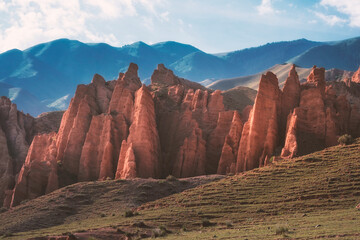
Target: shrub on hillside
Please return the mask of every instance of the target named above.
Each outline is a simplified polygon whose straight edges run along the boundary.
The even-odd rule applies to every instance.
[[[278,235],[282,235],[288,233],[289,231],[287,227],[278,227],[275,232],[277,236]]]
[[[170,175],[165,179],[168,181],[176,181],[177,179],[175,176],[171,175]]]
[[[354,140],[353,140],[352,136],[348,134],[343,134],[345,135],[340,136],[338,139],[339,144],[343,145],[347,145],[353,143]]]

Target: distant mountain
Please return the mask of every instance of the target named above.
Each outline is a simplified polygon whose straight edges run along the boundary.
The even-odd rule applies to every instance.
[[[322,45],[311,48],[297,56],[289,60],[288,62],[291,62],[303,67],[311,67],[315,64],[319,66],[324,67],[327,69],[336,68],[351,71],[355,71],[359,67],[360,63],[360,37],[336,42],[332,42],[325,45]]]
[[[316,42],[303,39],[293,41],[286,41],[271,43],[265,45],[232,52],[225,54],[220,55],[220,57],[237,66],[242,74],[238,76],[250,75],[258,73],[275,65],[276,64],[281,64],[286,62],[293,57],[303,53],[305,51],[314,47],[326,44],[322,42]]]
[[[6,96],[14,103],[21,107],[21,110],[26,109],[27,109],[26,113],[30,113],[31,115],[36,117],[37,116],[44,112],[48,112],[57,109],[55,106],[55,108],[50,106],[50,107],[47,106],[36,97],[26,90],[25,90],[21,88],[14,87],[8,84],[4,83],[0,83],[0,96]]]
[[[270,43],[262,46],[221,54],[208,54],[193,46],[172,41],[149,45],[143,42],[138,42],[120,47],[113,47],[105,43],[87,44],[75,40],[63,39],[53,41],[37,45],[23,51],[15,49],[0,54],[0,82],[7,85],[0,85],[0,91],[10,98],[7,84],[12,88],[20,89],[18,96],[29,94],[34,97],[33,103],[38,102],[38,104],[27,104],[23,101],[18,101],[18,108],[32,114],[37,114],[48,109],[62,109],[66,108],[75,91],[77,85],[89,83],[95,73],[102,75],[106,80],[117,79],[117,72],[125,72],[131,62],[139,64],[139,75],[144,84],[148,84],[153,71],[159,63],[163,63],[172,70],[178,76],[208,85],[217,80],[252,75],[263,71],[277,64],[282,64],[286,62],[293,62],[302,67],[309,67],[313,65],[332,67],[354,71],[360,63],[359,54],[359,39],[351,39],[333,43],[315,42],[303,39],[293,41]]]

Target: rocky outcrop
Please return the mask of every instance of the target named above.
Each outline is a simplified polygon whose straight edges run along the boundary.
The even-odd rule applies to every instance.
[[[298,107],[300,102],[300,84],[298,75],[295,69],[295,65],[293,65],[286,80],[283,88],[282,91],[283,92],[281,100],[281,112],[280,127],[281,125],[280,134],[281,140],[284,140],[287,122],[288,116],[294,108]]]
[[[292,110],[292,114],[288,118],[286,139],[282,154],[283,157],[292,157],[309,153],[337,144],[337,140],[339,136],[346,133],[350,133],[354,136],[357,135],[356,131],[348,131],[351,124],[351,113],[356,114],[356,105],[351,106],[348,100],[355,100],[345,96],[350,94],[349,88],[348,90],[343,82],[330,82],[327,87],[324,76],[325,69],[314,67],[306,82],[301,85],[300,103],[298,107]],[[354,122],[360,122],[358,117]]]
[[[238,150],[240,140],[243,126],[243,124],[238,113],[239,112],[234,111],[230,128],[229,132],[224,141],[218,166],[217,171],[218,174],[226,174],[230,173],[235,174],[236,172],[236,166]]]
[[[237,159],[237,172],[242,172],[265,165],[265,160],[273,156],[275,149],[278,145],[279,135],[278,131],[279,129],[281,109],[281,90],[279,89],[277,77],[273,73],[269,72],[264,75],[262,75],[259,86],[259,90],[252,110],[250,114],[249,119],[245,124],[241,138]]]
[[[31,117],[30,115],[26,115],[18,111],[16,105],[12,103],[7,97],[1,97],[0,102],[0,205],[9,206],[11,199],[12,189],[14,186],[16,177],[19,173],[25,161],[28,151],[30,145],[34,136],[40,133],[46,133],[52,131],[57,131],[62,114],[62,112],[51,113],[43,114],[36,118]],[[7,203],[3,203],[5,199]]]
[[[57,167],[55,137],[56,133],[52,133],[48,134],[36,135],[30,147],[24,164],[19,174],[17,182],[12,197],[11,206],[15,206],[25,199],[32,199],[55,190],[58,188],[58,182]]]
[[[359,68],[353,75],[351,79],[352,82],[356,83],[360,83],[360,66]]]
[[[224,105],[224,97],[220,91],[210,91],[199,85],[188,84],[188,82],[177,78],[171,71],[159,65],[152,78],[151,88],[153,92],[155,104],[157,124],[159,133],[163,164],[163,176],[171,174],[177,177],[186,177],[204,174],[216,173],[225,139],[229,132],[233,117],[234,111],[226,110],[227,106]]]
[[[125,155],[125,164],[128,166],[132,162],[131,158],[135,155],[136,169],[137,176],[145,178],[150,177],[155,178],[160,176],[161,157],[159,137],[158,135],[155,117],[154,103],[151,95],[147,87],[144,85],[135,93],[135,99],[133,115],[133,121],[129,129],[129,135],[127,139],[129,146],[127,151],[128,159]]]

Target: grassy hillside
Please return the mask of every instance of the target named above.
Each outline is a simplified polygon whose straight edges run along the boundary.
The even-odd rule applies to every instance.
[[[92,236],[96,239],[109,239],[117,237],[124,240],[126,235],[135,237],[134,239],[159,235],[164,235],[164,239],[360,239],[360,211],[355,208],[360,202],[360,138],[354,144],[346,146],[336,146],[302,157],[291,160],[283,160],[279,159],[273,162],[271,166],[253,170],[237,176],[232,176],[151,202],[146,203],[137,208],[138,215],[131,217],[125,217],[123,208],[112,207],[110,211],[100,215],[106,205],[101,206],[88,203],[87,207],[73,214],[71,218],[60,221],[57,226],[46,228],[46,224],[28,232],[9,232],[4,235],[13,239],[25,239],[31,237],[49,235],[59,235],[73,233],[79,237],[85,237]],[[102,187],[97,183],[92,184],[93,190],[85,194],[80,188],[70,201],[94,199],[93,194],[102,195],[102,199],[107,199],[104,204],[115,201],[108,191],[102,192],[105,186],[103,181]],[[31,208],[32,205],[23,205],[0,215],[2,231],[14,224],[9,216],[18,216],[16,221],[20,221],[28,210],[20,208]],[[32,221],[36,224],[40,213],[53,206],[64,190],[60,190],[36,200],[38,205],[42,205],[43,209],[38,210]],[[116,189],[112,180],[107,183],[113,187],[112,191],[122,191],[122,188]],[[147,184],[140,188],[149,189],[158,185]],[[80,186],[78,185],[68,187],[67,192]],[[66,211],[74,211],[63,206]],[[126,195],[124,195],[122,201],[126,201]],[[138,186],[133,191],[140,191]],[[55,211],[51,217],[57,216]],[[181,182],[176,179],[172,182]],[[147,197],[146,192],[142,198]],[[81,183],[86,185],[91,183]],[[98,214],[88,214],[90,212]]]

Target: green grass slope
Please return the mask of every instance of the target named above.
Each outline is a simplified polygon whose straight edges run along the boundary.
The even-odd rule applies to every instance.
[[[213,182],[144,204],[137,208],[139,215],[132,217],[124,217],[123,213],[114,208],[112,212],[115,215],[95,216],[66,222],[54,227],[38,229],[31,232],[17,232],[12,235],[12,239],[24,239],[37,236],[50,236],[73,233],[78,237],[87,237],[91,236],[95,239],[124,239],[131,236],[135,239],[163,235],[163,239],[360,239],[360,211],[355,208],[360,202],[360,138],[354,144],[343,146],[336,146],[305,156],[290,160],[276,160],[269,166],[253,170],[240,175],[227,177],[219,181]],[[2,213],[0,220],[7,216]],[[9,220],[2,220],[2,225]]]

